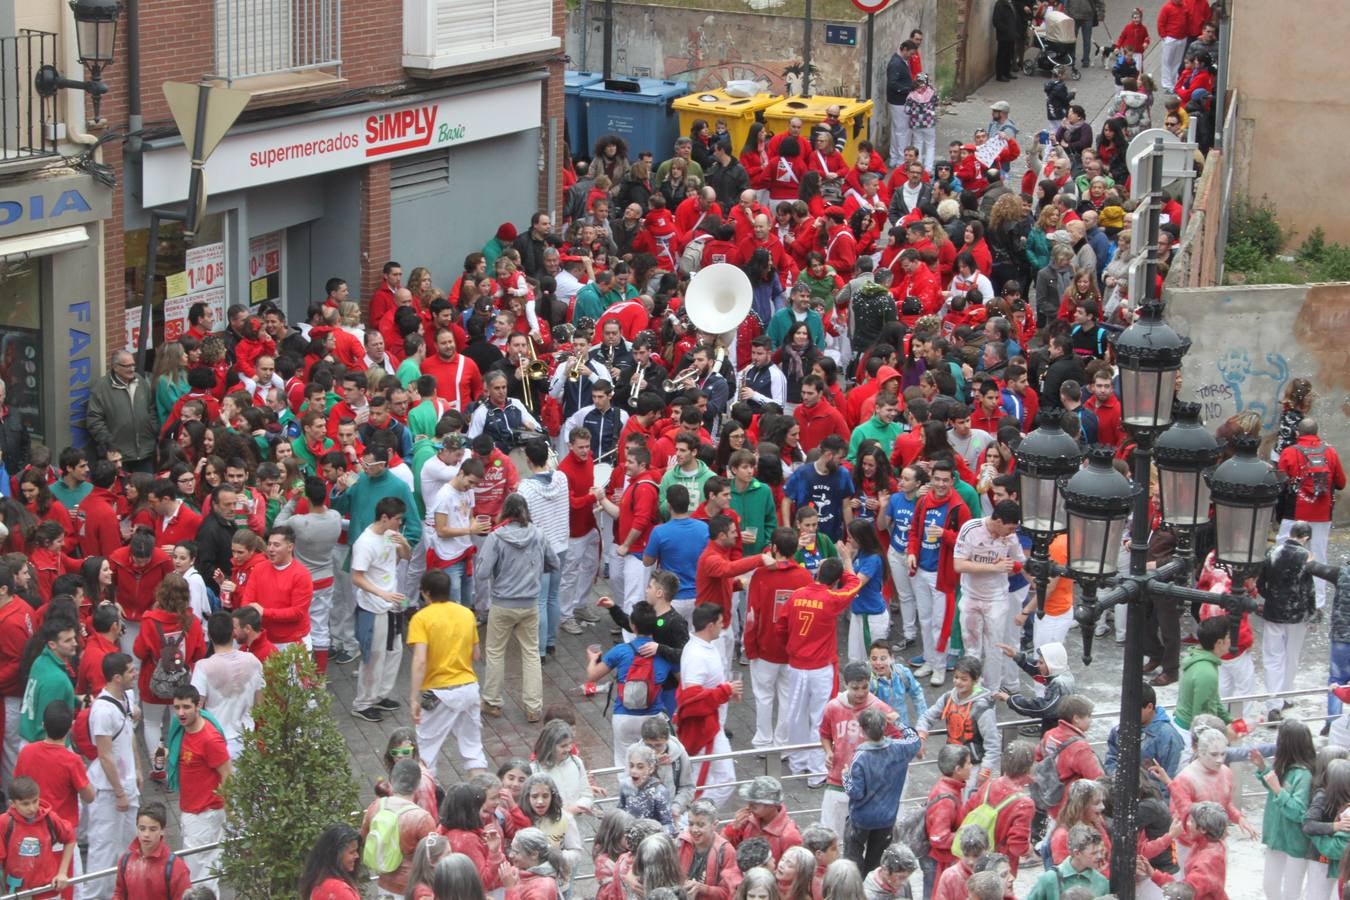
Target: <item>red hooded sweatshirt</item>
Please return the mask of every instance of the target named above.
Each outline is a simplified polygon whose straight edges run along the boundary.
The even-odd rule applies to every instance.
[[[805,567],[793,560],[786,560],[759,572],[751,581],[748,589],[744,635],[744,650],[749,659],[759,659],[776,664],[788,663],[787,649],[776,628],[776,620],[791,593],[812,583],[812,576]]]
[[[153,551],[149,561],[144,567],[139,567],[133,562],[129,546],[119,548],[109,555],[108,560],[113,570],[113,582],[117,598],[126,619],[132,621],[139,621],[143,615],[153,604],[155,591],[165,576],[174,570],[169,555],[157,547]]]
[[[114,900],[175,900],[183,895],[190,887],[191,879],[190,873],[183,859],[176,856],[170,868],[169,864],[170,848],[163,840],[150,856],[143,855],[139,839],[133,839],[126,853],[119,859],[117,876],[113,896]]]
[[[84,518],[84,531],[79,543],[85,556],[107,556],[123,544],[119,523],[119,519],[116,511],[117,499],[111,490],[95,487],[79,506]],[[195,538],[195,532],[191,537]]]
[[[640,474],[625,490],[619,504],[620,513],[615,524],[614,539],[617,543],[623,543],[631,531],[637,530],[639,535],[628,548],[629,554],[642,555],[652,530],[659,521],[659,484],[664,472],[653,467]]]

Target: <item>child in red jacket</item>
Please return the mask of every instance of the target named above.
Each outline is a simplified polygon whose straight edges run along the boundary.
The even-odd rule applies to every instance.
[[[953,840],[962,820],[962,797],[973,770],[973,763],[970,748],[962,744],[944,744],[938,755],[938,766],[941,777],[930,792],[925,813],[925,825],[930,847],[928,857],[920,861],[924,876],[924,897],[932,896],[933,890],[944,871],[957,862],[952,850]]]
[[[1137,72],[1143,72],[1143,56],[1152,40],[1149,31],[1143,20],[1143,12],[1141,8],[1134,8],[1130,22],[1121,30],[1114,48],[1132,57]]]
[[[41,800],[39,786],[31,777],[21,776],[13,779],[9,789],[10,809],[0,816],[0,869],[3,873],[3,888],[8,893],[53,884],[58,890],[65,887],[75,846],[75,832],[66,820],[53,812],[49,804]],[[65,848],[58,854],[53,848],[62,843]],[[38,897],[56,897],[58,893],[47,893]]]
[[[1191,847],[1183,869],[1183,881],[1195,890],[1195,900],[1226,900],[1226,847],[1224,839],[1229,823],[1228,814],[1218,803],[1203,801],[1192,806],[1187,817],[1184,841]]]

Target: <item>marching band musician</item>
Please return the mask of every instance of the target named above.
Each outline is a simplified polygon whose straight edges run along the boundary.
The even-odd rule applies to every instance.
[[[508,338],[504,358],[490,367],[489,372],[501,371],[507,379],[509,397],[523,403],[526,409],[537,416],[542,408],[543,401],[548,392],[547,379],[524,379],[529,385],[530,395],[527,399],[521,373],[530,367],[529,335],[514,330]]]
[[[692,358],[696,373],[694,377],[694,385],[707,396],[707,411],[704,418],[704,424],[716,441],[720,428],[721,417],[729,411],[731,386],[725,377],[714,370],[716,363],[716,352],[712,344],[701,344],[693,350]]]
[[[609,381],[611,376],[601,365],[589,359],[590,344],[594,326],[590,319],[584,318],[578,322],[573,333],[570,347],[565,350],[550,377],[549,392],[562,406],[561,419],[567,420],[590,401],[592,386],[599,380]],[[564,442],[559,448],[560,453],[566,447]]]
[[[787,382],[784,373],[772,362],[773,342],[768,336],[762,335],[751,341],[751,363],[741,374],[738,386],[737,399],[748,403],[755,412],[760,412],[765,402],[773,402],[786,409]]]
[[[485,393],[481,402],[475,406],[470,419],[467,434],[471,440],[481,434],[487,433],[501,452],[508,453],[517,443],[516,434],[525,431],[543,433],[544,429],[520,400],[508,397],[508,379],[506,373],[498,369],[489,372],[484,379]]]
[[[605,322],[601,330],[601,342],[590,352],[590,360],[599,368],[608,373],[608,379],[612,385],[623,382],[626,373],[631,372],[633,365],[632,355],[627,343],[624,339],[618,319],[611,319]]]
[[[594,459],[613,464],[620,436],[628,419],[628,413],[613,404],[614,390],[612,384],[603,378],[593,383],[591,391],[592,403],[580,409],[565,421],[562,431],[564,444],[570,444],[570,434],[574,429],[585,427],[591,436],[591,449]]]
[[[661,391],[661,386],[669,377],[668,371],[661,363],[655,352],[656,338],[650,331],[638,333],[632,344],[633,369],[631,377],[620,387],[616,401],[620,406],[630,411],[636,407],[638,396],[645,391]]]

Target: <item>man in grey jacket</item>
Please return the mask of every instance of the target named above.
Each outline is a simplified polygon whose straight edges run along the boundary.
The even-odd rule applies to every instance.
[[[158,434],[153,391],[148,379],[136,371],[134,355],[124,350],[113,353],[111,371],[96,382],[91,390],[87,408],[86,427],[101,457],[109,450],[120,451],[124,470],[131,472],[152,470]]]
[[[334,559],[332,551],[342,533],[342,515],[327,506],[328,485],[323,479],[311,476],[305,480],[304,492],[309,512],[296,515],[297,497],[293,497],[284,504],[276,518],[274,525],[288,525],[295,533],[294,555],[310,573],[314,588],[310,608],[310,636],[316,667],[320,673],[326,673],[330,646],[329,620],[334,596]]]
[[[1093,27],[1105,19],[1105,0],[1067,0],[1065,10],[1074,20],[1076,32],[1080,37],[1082,46],[1080,65],[1085,68],[1091,65]]]
[[[538,601],[539,617],[539,649],[541,656],[554,652],[561,616],[559,593],[562,570],[565,566],[570,537],[570,501],[568,481],[564,473],[549,468],[549,445],[544,437],[526,443],[524,450],[531,475],[520,480],[517,490],[525,500],[532,520],[543,532],[558,559],[558,568],[549,572],[542,578]],[[578,634],[582,631],[574,620],[567,633]]]

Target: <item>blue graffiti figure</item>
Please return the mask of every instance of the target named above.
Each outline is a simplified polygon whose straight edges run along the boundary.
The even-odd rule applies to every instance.
[[[1236,412],[1251,411],[1258,413],[1264,428],[1273,428],[1276,424],[1279,412],[1278,400],[1289,377],[1289,367],[1286,358],[1278,352],[1269,352],[1265,356],[1266,369],[1256,369],[1247,351],[1243,349],[1232,349],[1216,360],[1216,366],[1224,382],[1232,389]],[[1277,402],[1271,404],[1262,399],[1253,399],[1249,404],[1244,400],[1243,387],[1249,379],[1263,378],[1273,382],[1273,389],[1269,393],[1252,391],[1265,396],[1273,396]]]

